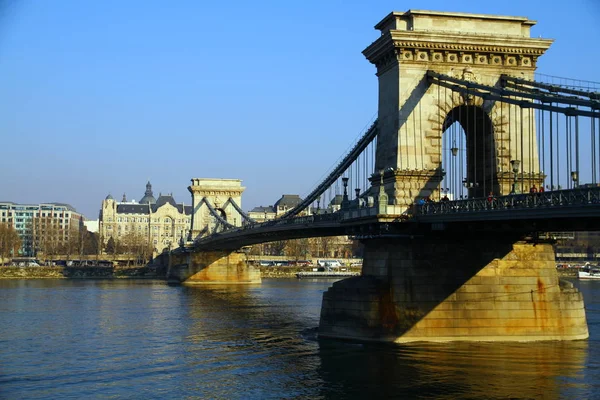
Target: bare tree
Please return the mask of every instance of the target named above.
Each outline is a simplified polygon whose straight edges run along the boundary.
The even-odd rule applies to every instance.
[[[120,241],[122,245],[120,249],[122,254],[130,255],[135,260],[137,264],[144,264],[149,261],[152,254],[153,248],[150,243],[147,236],[146,236],[139,230],[135,231],[135,226],[132,224]]]
[[[34,217],[31,221],[29,227],[31,234],[33,245],[37,252],[42,252],[47,260],[52,260],[60,251],[62,246],[66,236],[58,218],[48,217]]]
[[[7,223],[0,223],[0,257],[2,259],[17,255],[19,250],[21,246],[21,240],[17,232],[12,225],[10,225]]]
[[[66,259],[69,260],[72,256],[77,254],[81,255],[82,251],[82,239],[80,235],[80,230],[72,226],[65,235],[61,248],[62,252],[66,255]]]
[[[280,256],[284,255],[284,250],[286,246],[287,241],[283,240],[279,240],[281,241],[275,241],[267,243],[265,245],[266,252],[267,252],[271,255],[278,256]]]
[[[297,262],[301,259],[306,259],[309,248],[309,241],[306,237],[301,239],[294,239],[286,241],[285,254],[292,258]]]

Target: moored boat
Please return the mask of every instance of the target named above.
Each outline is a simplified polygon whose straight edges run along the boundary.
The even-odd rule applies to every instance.
[[[596,279],[600,280],[600,268],[598,268],[584,267],[578,271],[578,278],[581,279]]]

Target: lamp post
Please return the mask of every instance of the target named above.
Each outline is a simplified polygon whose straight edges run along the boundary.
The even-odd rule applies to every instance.
[[[466,177],[463,181],[463,185],[467,190],[467,198],[470,198],[475,196],[471,196],[471,190],[479,187],[479,183],[467,182]]]
[[[316,215],[318,216],[320,213],[320,197],[321,199],[320,195],[318,196],[317,197],[317,206],[315,214]]]
[[[349,178],[347,177],[343,177],[342,180],[344,193],[343,191],[343,197],[342,201],[341,208],[344,209],[348,208],[349,202],[347,191],[348,182]]]
[[[514,176],[512,187],[510,194],[515,194],[517,193],[516,188],[517,182],[517,178],[520,166],[520,160],[511,160],[510,162]]]
[[[578,187],[578,171],[573,171],[571,172],[571,176],[573,183],[573,187],[576,188]]]

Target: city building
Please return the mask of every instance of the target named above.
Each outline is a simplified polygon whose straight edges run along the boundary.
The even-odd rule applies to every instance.
[[[280,217],[288,211],[302,202],[302,200],[299,195],[285,194],[271,206],[258,206],[249,211],[248,216],[258,222],[262,222]]]
[[[112,237],[114,242],[121,242],[133,238],[145,240],[153,246],[155,253],[177,246],[181,238],[186,239],[191,226],[192,206],[176,202],[172,195],[159,195],[158,199],[154,198],[151,183],[147,182],[144,196],[138,201],[128,201],[124,195],[122,201],[118,202],[109,194],[103,201],[99,216],[99,230],[102,241],[105,246]]]
[[[353,242],[348,236],[336,236],[334,237],[311,238],[308,242],[308,246],[307,250],[313,258],[320,257],[327,257],[346,258],[350,257],[352,252]],[[299,195],[285,194],[272,205],[255,207],[248,212],[248,216],[257,222],[263,222],[282,217],[287,212],[295,207],[303,201]],[[307,215],[326,214],[335,212],[340,210],[343,199],[343,195],[339,194],[334,196],[324,208],[312,207],[307,211],[300,212],[297,216]],[[279,255],[283,249],[277,248],[279,244],[266,243],[258,246],[256,251],[262,255]]]
[[[84,227],[85,225],[87,231],[91,233],[97,233],[99,230],[99,220],[95,219],[97,220],[88,220],[84,221]]]
[[[84,228],[84,216],[76,211],[70,204],[60,203],[20,204],[12,202],[0,202],[0,222],[9,224],[16,230],[22,242],[21,248],[19,252],[21,256],[34,257],[40,249],[41,242],[46,240],[42,237],[42,233],[49,233],[51,225],[52,227],[57,248],[58,247],[67,243],[72,235],[79,234]]]

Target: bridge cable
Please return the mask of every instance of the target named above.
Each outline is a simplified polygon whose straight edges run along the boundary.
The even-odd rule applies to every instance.
[[[378,132],[378,123],[376,119],[375,122],[371,125],[367,131],[359,140],[346,156],[322,182],[301,202],[298,205],[284,213],[280,219],[290,218],[298,214],[317,199],[320,195],[324,193],[327,188],[339,178],[361,153],[375,138]]]
[[[207,207],[212,215],[217,219],[217,222],[224,226],[225,229],[228,229],[237,228],[237,227],[227,222],[217,211],[209,202],[206,198],[205,196],[202,200],[203,203],[207,205]]]
[[[596,118],[600,116],[600,106],[596,100],[590,100],[574,99],[570,97],[551,95],[541,95],[525,92],[512,91],[505,88],[500,88],[483,85],[437,73],[433,71],[428,71],[427,75],[430,81],[434,84],[445,86],[467,95],[473,95],[481,97],[485,100],[494,100],[513,104],[521,107],[552,110],[568,115],[579,115]],[[589,107],[590,111],[568,107],[550,106],[545,104],[555,102],[558,104],[579,105]],[[540,104],[530,101],[532,99],[542,100]],[[513,99],[512,96],[518,97],[519,99]]]
[[[243,211],[237,204],[233,199],[232,197],[229,197],[227,201],[225,202],[224,207],[228,204],[231,204],[234,208],[242,217],[246,221],[251,223],[255,223],[256,221]]]

